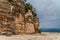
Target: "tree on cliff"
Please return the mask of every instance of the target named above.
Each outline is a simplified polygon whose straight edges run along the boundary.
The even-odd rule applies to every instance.
[[[37,16],[35,8],[33,8],[31,4],[27,3],[25,5],[25,12],[28,12],[28,10],[32,10],[31,11],[35,17]],[[25,1],[26,3],[26,0]]]

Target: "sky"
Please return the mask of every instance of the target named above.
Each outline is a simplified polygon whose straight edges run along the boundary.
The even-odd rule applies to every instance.
[[[27,0],[28,3],[32,4],[33,7],[37,9],[36,10],[40,23],[40,28],[60,28],[60,0]]]

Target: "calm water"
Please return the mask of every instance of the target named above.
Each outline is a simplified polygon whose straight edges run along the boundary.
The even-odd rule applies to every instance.
[[[41,32],[60,32],[60,29],[58,28],[53,29],[52,27],[52,29],[46,28],[41,28]]]

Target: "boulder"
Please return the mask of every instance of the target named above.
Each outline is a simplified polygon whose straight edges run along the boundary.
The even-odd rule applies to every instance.
[[[35,31],[34,24],[30,23],[26,23],[25,26],[26,26],[25,31],[25,33],[34,33]]]

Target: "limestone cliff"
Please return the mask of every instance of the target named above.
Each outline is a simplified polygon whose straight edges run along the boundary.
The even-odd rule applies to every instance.
[[[0,33],[3,32],[11,32],[16,34],[27,33],[35,33],[39,31],[39,19],[35,16],[34,15],[31,9],[30,9],[26,12],[25,8],[26,9],[25,5],[26,5],[23,0],[0,0]]]

